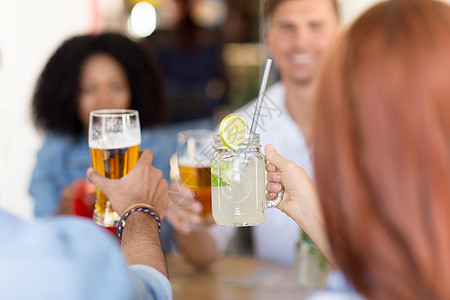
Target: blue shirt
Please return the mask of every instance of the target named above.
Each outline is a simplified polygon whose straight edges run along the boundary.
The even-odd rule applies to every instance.
[[[104,230],[90,221],[82,218],[72,217],[56,217],[38,221],[26,221],[0,210],[0,287],[2,299],[40,299],[44,300],[61,299],[71,300],[80,299],[84,300],[93,299],[172,299],[171,286],[167,278],[155,269],[144,265],[128,266],[120,251],[118,243]]]

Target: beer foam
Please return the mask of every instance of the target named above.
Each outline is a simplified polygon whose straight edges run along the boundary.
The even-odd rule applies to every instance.
[[[133,146],[140,145],[141,141],[140,131],[138,127],[137,129],[130,130],[125,133],[118,133],[110,134],[106,136],[101,136],[97,138],[93,136],[89,138],[89,147],[96,149],[106,149],[104,150],[114,149],[125,148]]]
[[[182,158],[178,158],[178,165],[180,166],[197,168],[210,167],[211,165],[210,161],[208,159],[207,161],[203,160],[196,160],[195,158],[187,157],[180,157]]]

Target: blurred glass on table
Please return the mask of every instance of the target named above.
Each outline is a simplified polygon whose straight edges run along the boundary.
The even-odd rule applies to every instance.
[[[204,219],[212,219],[211,202],[211,162],[213,139],[213,130],[197,129],[195,130],[188,130],[182,131],[178,134],[177,153],[177,162],[179,171],[180,179],[183,185],[189,188],[193,193],[196,200],[200,202],[203,208],[201,215]]]
[[[327,275],[331,269],[330,264],[305,232],[302,231],[297,246],[296,252],[295,273],[296,281],[301,288],[311,290],[316,290],[323,289]]]

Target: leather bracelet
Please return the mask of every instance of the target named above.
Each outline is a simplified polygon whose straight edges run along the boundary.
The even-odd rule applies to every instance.
[[[117,233],[119,240],[121,240],[122,232],[126,224],[126,220],[128,216],[135,212],[139,212],[137,211],[148,213],[153,216],[157,223],[158,227],[159,235],[161,232],[161,221],[158,215],[151,209],[149,207],[153,208],[152,206],[145,204],[137,204],[130,206],[126,211],[121,217],[118,224]]]

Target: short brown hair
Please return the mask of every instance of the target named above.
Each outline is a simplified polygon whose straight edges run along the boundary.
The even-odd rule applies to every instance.
[[[265,0],[263,8],[263,14],[264,22],[266,23],[270,20],[278,6],[284,2],[287,1],[294,1],[292,0]],[[338,0],[329,0],[332,2],[338,21],[340,20],[340,10]]]

